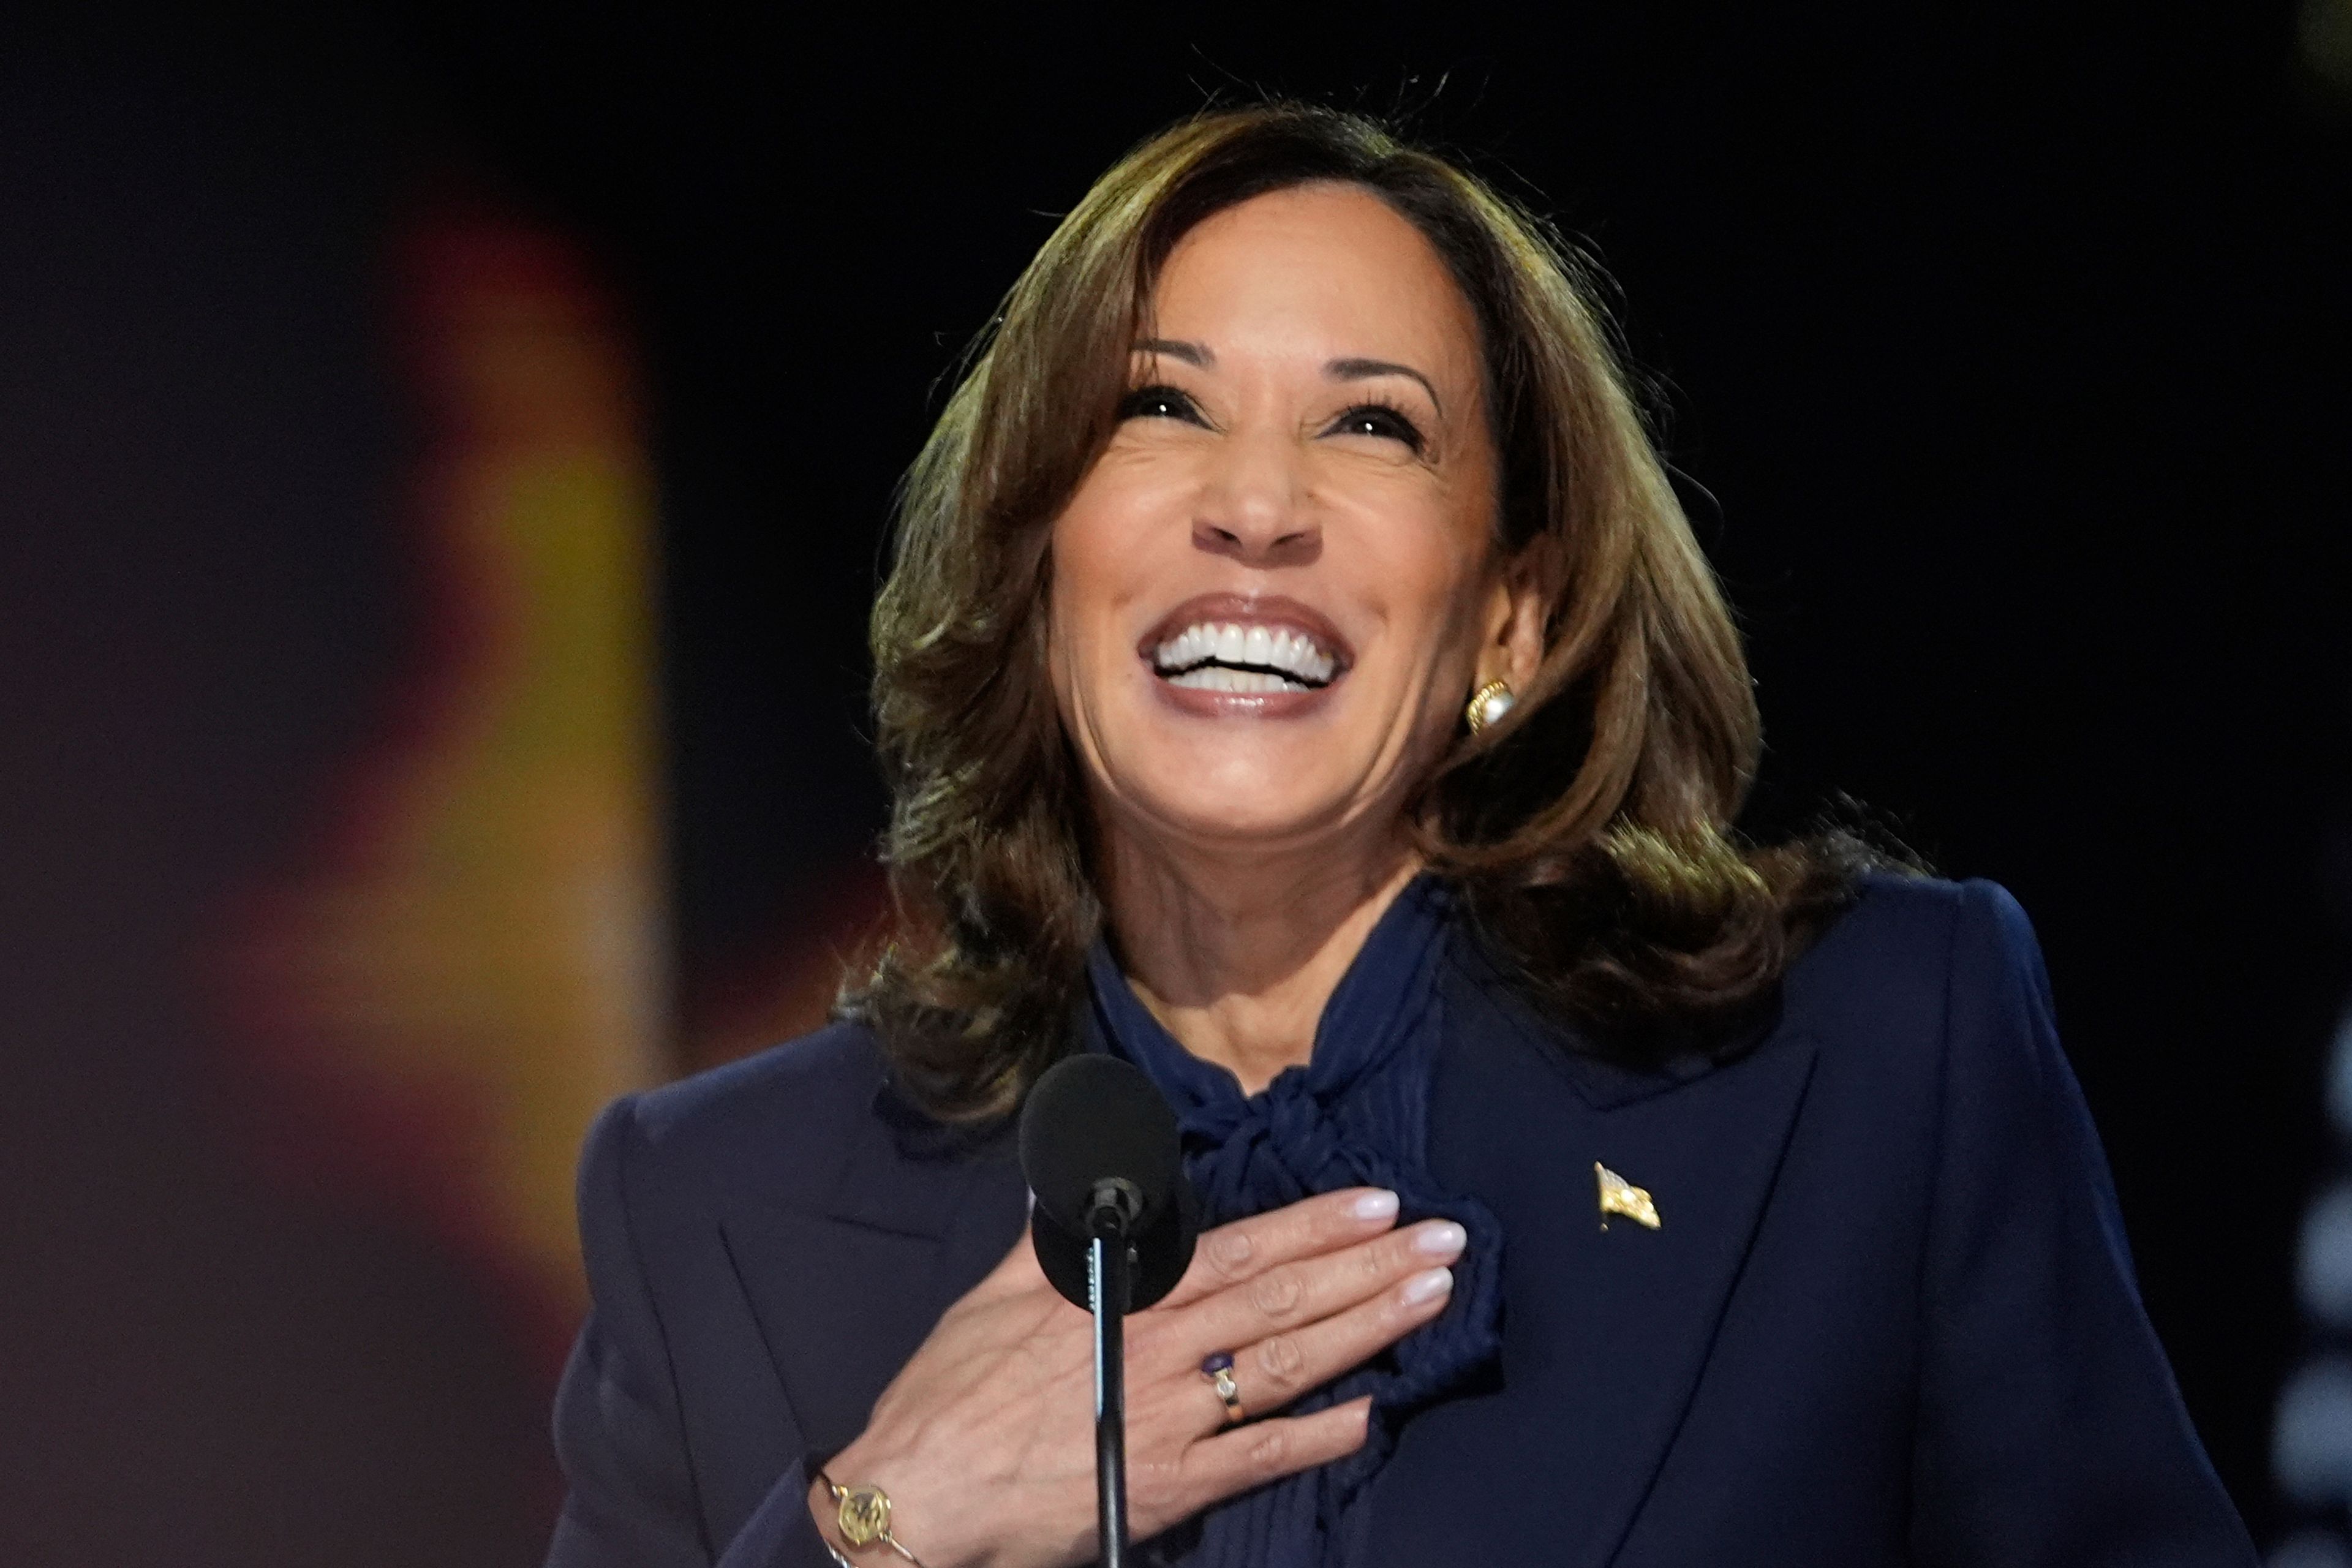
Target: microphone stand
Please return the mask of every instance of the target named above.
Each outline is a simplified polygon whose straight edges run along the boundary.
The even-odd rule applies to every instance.
[[[1124,1446],[1123,1320],[1131,1298],[1131,1264],[1128,1235],[1140,1210],[1140,1194],[1125,1180],[1111,1179],[1097,1184],[1089,1209],[1088,1280],[1094,1334],[1096,1443],[1100,1553],[1098,1568],[1126,1568],[1129,1547]]]

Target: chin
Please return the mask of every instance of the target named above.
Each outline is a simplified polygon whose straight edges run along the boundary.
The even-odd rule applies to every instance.
[[[1394,740],[1383,726],[1371,734],[1362,723],[1302,723],[1251,718],[1212,720],[1168,713],[1148,700],[1122,715],[1126,721],[1101,731],[1103,773],[1131,823],[1148,837],[1168,836],[1198,845],[1288,847],[1347,830],[1371,812],[1402,810],[1402,780],[1387,776],[1394,763]]]
[[[1262,769],[1222,770],[1203,766],[1139,781],[1126,793],[1133,813],[1150,836],[1168,836],[1202,846],[1280,847],[1312,839],[1345,825],[1354,814],[1355,793],[1341,787],[1320,787],[1297,772],[1269,772]]]

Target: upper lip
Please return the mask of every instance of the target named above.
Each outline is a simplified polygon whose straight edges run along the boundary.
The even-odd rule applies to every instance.
[[[1146,633],[1137,647],[1139,657],[1155,665],[1157,649],[1194,625],[1208,623],[1287,629],[1308,639],[1334,662],[1333,680],[1351,667],[1354,651],[1329,618],[1311,606],[1286,596],[1216,593],[1196,595],[1174,606]]]

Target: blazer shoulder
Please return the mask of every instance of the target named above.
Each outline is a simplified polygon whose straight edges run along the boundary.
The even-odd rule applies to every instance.
[[[887,1079],[887,1063],[871,1030],[858,1023],[838,1023],[751,1056],[614,1102],[591,1133],[583,1163],[583,1185],[604,1146],[626,1140],[633,1188],[647,1183],[671,1188],[683,1180],[725,1192],[763,1191],[783,1195],[824,1187],[836,1173],[861,1131],[873,1119],[874,1099]]]
[[[1955,1008],[1964,1011],[1990,994],[2027,990],[2046,1001],[2046,980],[2033,928],[2015,899],[1999,884],[1982,879],[1952,881],[1923,877],[1875,874],[1864,878],[1853,905],[1791,967],[1784,982],[1782,1027],[1801,1028],[1831,1045],[1843,1038],[1868,1042],[1880,1052],[1895,1038],[1915,1042],[1923,1057],[1937,1054]]]

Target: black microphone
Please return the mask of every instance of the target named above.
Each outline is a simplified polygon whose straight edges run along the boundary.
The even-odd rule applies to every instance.
[[[1093,1313],[1100,1568],[1125,1568],[1128,1548],[1124,1478],[1123,1316],[1163,1299],[1189,1268],[1197,1231],[1193,1198],[1183,1178],[1175,1115],[1144,1072],[1120,1058],[1090,1052],[1066,1058],[1039,1078],[1024,1108],[1019,1137],[1022,1167],[1035,1199],[1030,1229],[1041,1267],[1059,1292]]]
[[[1099,1202],[1113,1205],[1124,1215],[1133,1274],[1123,1311],[1141,1310],[1165,1297],[1190,1266],[1197,1226],[1195,1199],[1182,1176],[1176,1119],[1144,1072],[1118,1058],[1089,1052],[1066,1058],[1042,1075],[1024,1107],[1019,1137],[1022,1168],[1037,1202],[1031,1227],[1048,1279],[1065,1297],[1084,1309],[1091,1304],[1085,1259]]]

